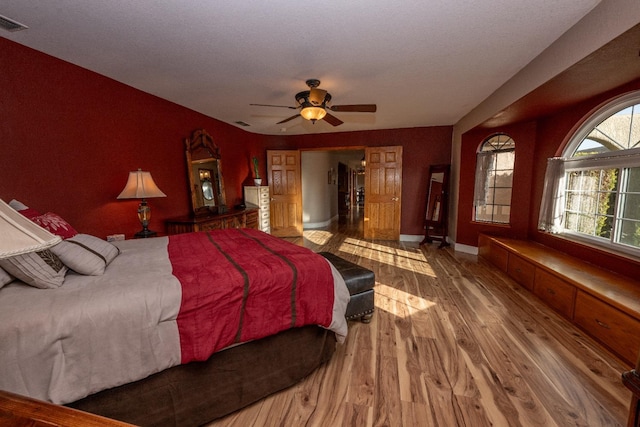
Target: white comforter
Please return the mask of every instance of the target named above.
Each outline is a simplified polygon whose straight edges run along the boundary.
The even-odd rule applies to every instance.
[[[122,252],[109,266],[103,276],[85,276],[69,273],[60,288],[50,290],[36,289],[20,283],[11,283],[0,290],[0,389],[60,404],[71,402],[102,390],[138,380],[180,363],[181,356],[178,330],[176,321],[181,301],[181,285],[172,274],[167,252],[168,238],[159,238],[117,242]],[[333,330],[346,336],[346,320],[343,324],[348,293],[339,273],[332,267],[336,289]]]

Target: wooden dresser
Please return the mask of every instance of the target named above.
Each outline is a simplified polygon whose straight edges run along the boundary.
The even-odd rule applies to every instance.
[[[505,272],[519,284],[533,293],[555,311],[572,322],[615,353],[630,366],[634,366],[640,349],[640,282],[594,266],[569,255],[530,241],[480,235],[479,242],[479,255],[485,258]]]
[[[257,208],[249,208],[241,210],[231,210],[222,214],[195,216],[189,215],[173,218],[166,220],[167,235],[177,234],[198,231],[207,231],[217,229],[242,228],[249,228],[258,229],[258,216],[259,212]]]
[[[254,207],[259,208],[258,229],[266,233],[270,233],[270,203],[269,186],[244,186],[244,200],[247,207]]]

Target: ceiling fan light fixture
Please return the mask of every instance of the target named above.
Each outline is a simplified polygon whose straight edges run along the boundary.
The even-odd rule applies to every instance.
[[[323,107],[320,107],[309,105],[303,107],[301,111],[300,115],[304,118],[311,121],[313,124],[315,121],[323,119],[327,113]]]
[[[326,90],[315,88],[311,88],[309,92],[308,100],[312,105],[316,106],[326,104],[331,98],[331,97]]]
[[[300,109],[300,113],[277,122],[277,124],[282,124],[301,116],[305,119],[314,123],[318,120],[323,120],[334,127],[343,124],[343,121],[329,113],[327,110],[343,112],[376,112],[377,108],[375,104],[356,104],[332,106],[330,104],[332,97],[326,90],[318,88],[320,81],[316,79],[310,79],[305,82],[310,89],[299,92],[295,95],[296,107],[291,106],[264,104],[249,104],[256,106],[279,107],[294,109]]]

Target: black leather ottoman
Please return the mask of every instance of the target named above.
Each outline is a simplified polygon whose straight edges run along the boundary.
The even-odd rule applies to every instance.
[[[355,264],[329,252],[319,252],[319,254],[329,260],[341,274],[346,284],[351,296],[346,311],[346,315],[347,320],[359,319],[365,323],[369,323],[373,315],[374,309],[374,295],[375,275],[372,271]]]

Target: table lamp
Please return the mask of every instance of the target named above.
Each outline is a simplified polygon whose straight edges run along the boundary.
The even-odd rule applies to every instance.
[[[149,198],[166,197],[166,195],[158,188],[149,172],[140,170],[129,172],[128,181],[117,199],[141,199],[138,209],[138,217],[142,225],[142,230],[135,234],[135,238],[144,238],[157,236],[157,232],[149,230],[148,227],[151,216],[151,211],[146,199]]]

